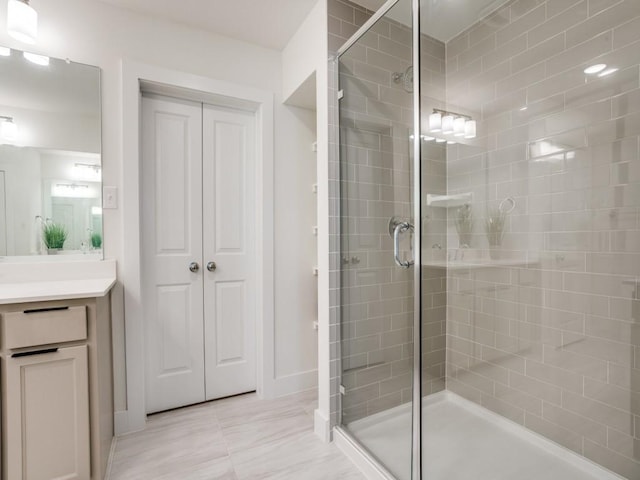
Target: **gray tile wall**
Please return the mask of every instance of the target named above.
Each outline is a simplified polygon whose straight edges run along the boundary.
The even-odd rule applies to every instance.
[[[640,170],[639,147],[640,121],[640,3],[636,0],[515,0],[447,43],[447,98],[449,109],[471,114],[478,122],[478,139],[447,148],[448,194],[473,192],[472,206],[476,222],[470,250],[448,249],[451,260],[464,254],[466,260],[452,262],[448,271],[447,362],[447,388],[567,447],[630,479],[640,478],[640,244]],[[514,197],[517,208],[508,216],[502,247],[490,249],[484,227],[487,208],[495,208],[505,197]],[[604,77],[584,74],[584,67],[602,62],[619,70]],[[454,222],[457,209],[449,208],[449,245],[458,246]]]
[[[342,327],[335,351],[342,357],[342,382],[347,392],[342,398],[343,424],[351,421],[411,401],[413,290],[412,271],[396,267],[393,260],[392,241],[387,232],[387,224],[393,214],[408,220],[412,215],[411,202],[412,165],[410,160],[412,125],[412,95],[391,79],[394,72],[405,72],[411,63],[411,30],[391,20],[383,19],[340,59],[340,86],[344,91],[340,114],[342,153],[342,226],[337,217],[333,227],[341,228],[342,256],[335,259],[340,268],[342,289],[336,292],[335,300],[341,302]],[[425,359],[431,367],[423,375],[426,394],[443,389],[445,368],[446,271],[437,269],[425,272],[424,326]],[[444,106],[444,43],[423,37],[423,85],[432,97],[422,99],[425,105]],[[341,1],[329,1],[330,46],[337,48],[367,20],[372,13],[352,3]],[[425,183],[436,193],[446,193],[445,147],[425,145],[423,159]],[[434,212],[425,225],[426,243],[441,245],[441,254],[446,250],[446,211]],[[412,257],[407,236],[403,245],[404,256]]]

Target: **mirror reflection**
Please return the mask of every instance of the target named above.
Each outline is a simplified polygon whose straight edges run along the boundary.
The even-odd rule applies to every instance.
[[[102,257],[102,197],[100,85],[100,70],[95,67],[58,59],[29,55],[18,50],[0,49],[5,55],[0,55],[0,257],[17,256],[76,254]]]

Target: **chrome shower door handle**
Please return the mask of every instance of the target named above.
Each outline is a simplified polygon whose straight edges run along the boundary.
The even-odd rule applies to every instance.
[[[407,222],[403,222],[397,224],[394,229],[393,236],[394,256],[395,264],[403,268],[409,268],[415,263],[412,261],[404,261],[400,259],[400,234],[413,230],[413,226]]]

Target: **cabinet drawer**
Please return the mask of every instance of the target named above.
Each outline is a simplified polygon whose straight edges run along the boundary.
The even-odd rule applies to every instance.
[[[26,310],[22,312],[11,312],[3,315],[6,348],[12,349],[87,339],[87,322],[85,306],[75,306],[73,307],[64,307]]]

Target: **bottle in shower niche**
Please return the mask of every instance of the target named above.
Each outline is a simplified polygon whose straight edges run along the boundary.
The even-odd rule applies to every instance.
[[[470,204],[466,203],[461,207],[457,209],[455,223],[456,229],[459,239],[459,248],[469,248],[471,245],[471,241],[474,223],[473,212]]]

